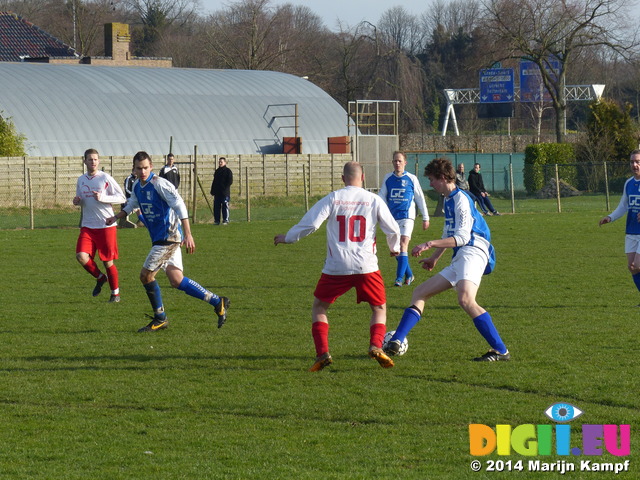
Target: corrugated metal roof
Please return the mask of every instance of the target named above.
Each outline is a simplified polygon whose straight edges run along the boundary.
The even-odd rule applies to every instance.
[[[103,155],[133,155],[136,151],[145,150],[151,154],[166,154],[173,136],[173,153],[180,155],[192,153],[196,144],[200,154],[229,154],[282,153],[282,137],[294,137],[294,118],[283,118],[293,115],[298,104],[298,136],[302,138],[302,153],[328,153],[327,138],[347,135],[347,115],[344,109],[324,91],[307,80],[292,75],[269,71],[178,69],[13,63],[0,63],[0,112],[5,117],[11,117],[18,131],[27,136],[30,156],[79,156],[87,148],[96,148]]]

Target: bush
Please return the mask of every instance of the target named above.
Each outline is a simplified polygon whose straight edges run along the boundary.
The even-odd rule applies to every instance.
[[[25,156],[26,154],[24,145],[26,140],[25,136],[16,132],[15,126],[10,119],[4,119],[0,114],[0,157],[14,157]]]
[[[561,165],[575,163],[575,153],[573,144],[543,143],[527,146],[525,150],[524,184],[528,193],[533,193],[543,188],[546,183],[556,173],[544,167],[556,164]],[[566,182],[575,186],[577,178],[577,170],[575,165],[559,167],[559,176]]]

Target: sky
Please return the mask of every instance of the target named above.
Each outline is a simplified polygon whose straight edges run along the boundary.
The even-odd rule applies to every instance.
[[[426,11],[431,2],[427,0],[404,0],[396,2],[380,0],[272,0],[270,4],[275,5],[290,3],[294,5],[307,5],[311,11],[321,17],[327,28],[336,32],[338,24],[338,18],[343,22],[343,26],[352,27],[365,20],[375,24],[386,10],[401,4],[409,14],[419,15]],[[222,9],[231,2],[223,0],[201,0],[204,14]]]

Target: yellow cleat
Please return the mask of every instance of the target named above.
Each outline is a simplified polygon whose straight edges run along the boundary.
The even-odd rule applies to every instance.
[[[393,368],[394,364],[393,360],[380,348],[373,346],[371,346],[369,350],[369,357],[373,358],[379,363],[382,368]]]
[[[319,371],[332,364],[333,362],[331,355],[327,352],[322,355],[316,357],[315,363],[313,365],[308,371],[313,372]]]

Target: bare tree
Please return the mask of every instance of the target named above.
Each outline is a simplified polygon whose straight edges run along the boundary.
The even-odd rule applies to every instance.
[[[405,8],[401,6],[395,6],[385,11],[381,17],[377,25],[378,29],[383,36],[386,42],[390,45],[394,45],[409,55],[416,55],[421,52],[424,45],[424,40],[425,32],[421,27],[419,19],[415,16],[407,12]]]
[[[538,65],[543,83],[549,93],[556,115],[555,129],[557,141],[562,142],[564,137],[567,105],[565,94],[567,67],[571,65],[579,52],[585,49],[606,48],[623,57],[631,56],[638,46],[638,28],[629,24],[629,7],[633,4],[628,0],[482,0],[485,8],[485,27],[494,40],[494,48],[489,52],[494,61],[509,58],[518,59],[525,58]],[[559,69],[552,68],[555,63],[559,64]]]

